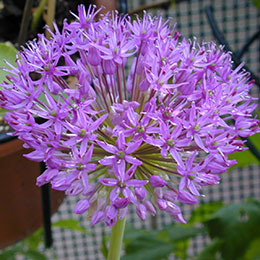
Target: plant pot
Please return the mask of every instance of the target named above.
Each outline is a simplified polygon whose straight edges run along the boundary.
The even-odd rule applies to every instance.
[[[0,208],[0,249],[19,241],[28,236],[41,227],[43,222],[42,217],[43,214],[42,209],[41,189],[35,185],[37,176],[40,174],[40,163],[30,161],[22,156],[23,154],[28,153],[28,150],[24,149],[22,145],[24,143],[16,138],[0,144],[0,162],[1,170],[0,195],[1,199]],[[64,197],[64,193],[57,191],[51,191],[51,198],[52,214],[56,211],[58,207],[61,203]]]

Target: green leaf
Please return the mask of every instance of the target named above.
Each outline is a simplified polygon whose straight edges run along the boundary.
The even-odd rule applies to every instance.
[[[24,250],[24,243],[22,242],[20,242],[13,245],[14,246],[8,247],[9,248],[3,250],[0,254],[0,259],[3,260],[16,260],[16,255],[22,252],[23,254]]]
[[[214,240],[212,240],[200,253],[196,256],[195,260],[219,260],[216,255],[220,248],[223,242],[222,240],[216,239]]]
[[[26,259],[37,260],[45,260],[47,259],[45,255],[41,252],[38,250],[31,249],[27,249],[26,245],[25,245],[24,241],[23,241],[14,245],[8,249],[1,252],[0,257],[1,260],[16,260],[17,256],[20,255],[26,256]]]
[[[203,227],[193,227],[185,225],[175,225],[177,226],[168,227],[168,234],[170,239],[173,243],[173,244],[177,241],[186,240],[184,239],[189,239],[205,232],[205,228]]]
[[[3,61],[6,60],[11,64],[15,66],[16,64],[16,54],[17,50],[13,47],[12,46],[5,43],[0,43],[0,68],[7,67],[9,66]],[[0,70],[0,84],[4,79],[5,81],[5,78],[8,73],[7,73],[1,69]]]
[[[231,204],[224,207],[210,217],[205,223],[208,229],[210,237],[213,239],[219,239],[223,241],[220,250],[222,256],[225,260],[229,260],[238,259],[243,255],[244,255],[251,242],[252,241],[260,236],[260,202],[252,200],[244,203]]]
[[[256,238],[258,239],[253,240],[250,244],[246,251],[245,255],[240,259],[243,260],[259,260],[260,258],[260,238]]]
[[[42,253],[36,250],[27,250],[29,251],[21,252],[21,253],[29,259],[34,260],[47,260],[47,257]]]
[[[189,246],[189,242],[190,238],[197,236],[197,235],[202,233],[206,230],[205,229],[204,227],[199,228],[186,225],[176,225],[168,227],[167,226],[168,234],[169,238],[173,247],[173,252],[178,258],[182,259],[186,259],[187,257],[187,251]]]
[[[8,249],[10,250],[4,250],[4,251],[0,253],[0,259],[3,260],[15,260],[16,258],[17,250],[13,249]]]
[[[163,230],[155,232],[153,232],[155,237],[165,242],[169,242],[167,243],[171,242],[170,237],[169,239],[168,229],[167,231],[168,226],[166,226]]]
[[[201,233],[206,229],[200,228],[192,227],[185,225],[171,225],[166,227],[160,231],[150,231],[142,229],[134,229],[131,225],[127,225],[124,240],[126,251],[126,255],[122,260],[134,259],[136,260],[155,259],[153,260],[161,259],[166,257],[172,252],[181,259],[185,259],[187,256],[187,251],[189,244],[189,239]]]
[[[253,164],[258,164],[260,163],[259,161],[253,154],[250,150],[244,150],[246,151],[238,152],[234,153],[229,155],[228,158],[231,160],[235,159],[236,161],[237,159],[237,164],[230,168],[233,169],[233,167],[246,167]],[[258,150],[260,150],[260,133],[258,133],[254,135],[250,137],[249,136],[250,141],[255,145]]]
[[[84,233],[89,233],[81,226],[80,225],[79,221],[74,219],[67,219],[65,220],[61,220],[52,224],[54,226],[52,227],[57,227],[61,228],[68,229],[81,232]]]
[[[253,0],[254,5],[258,8],[260,9],[260,0]]]
[[[150,231],[142,229],[138,229],[134,228],[131,224],[126,224],[124,235],[124,242],[125,246],[126,246],[133,241],[144,235],[145,235]]]
[[[167,258],[173,250],[173,246],[169,243],[165,242],[150,235],[146,235],[140,237],[128,244],[125,249],[126,255],[121,258],[121,260],[155,260]]]
[[[190,218],[188,222],[188,225],[199,223],[206,221],[209,217],[223,206],[223,203],[221,202],[208,202],[210,203],[206,203],[202,204],[197,208],[193,210]]]
[[[175,242],[174,245],[173,253],[175,254],[177,258],[183,260],[187,259],[188,255],[187,251],[189,247],[190,243],[190,240],[189,239],[185,239],[187,240],[179,241]]]
[[[43,240],[43,229],[41,228],[35,232],[24,240],[25,245],[30,249],[34,250],[38,248],[40,244]]]
[[[231,160],[235,159],[237,162],[237,164],[236,164],[229,169],[232,170],[236,167],[242,168],[244,167],[248,167],[250,165],[255,164],[255,165],[259,164],[259,160],[254,156],[250,150],[244,150],[246,151],[238,152],[234,153],[229,155],[228,158]]]

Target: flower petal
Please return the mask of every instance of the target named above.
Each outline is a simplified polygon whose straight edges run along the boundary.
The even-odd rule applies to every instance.
[[[130,154],[137,150],[139,148],[143,141],[141,138],[140,140],[137,140],[139,141],[129,143],[128,146],[125,151],[127,154]]]
[[[137,165],[137,166],[142,164],[142,162],[136,158],[129,155],[126,155],[125,158],[126,161],[131,164],[136,165]]]
[[[111,192],[110,195],[110,199],[112,202],[116,200],[118,197],[120,193],[120,188],[116,186]]]
[[[104,159],[99,160],[99,163],[106,166],[110,166],[113,165],[116,160],[115,156],[107,156],[103,158]]]
[[[116,186],[118,184],[118,180],[113,178],[106,178],[102,179],[99,179],[99,182],[106,186]]]
[[[171,154],[173,158],[177,163],[179,165],[183,168],[185,168],[184,164],[179,154],[176,150],[175,148],[171,148],[170,151]]]
[[[110,144],[108,144],[104,142],[97,140],[96,139],[96,143],[102,148],[106,151],[110,153],[114,154],[116,153],[118,149],[114,146]]]
[[[144,180],[130,179],[132,180],[129,180],[126,182],[126,186],[131,186],[140,187],[147,184],[148,182],[148,180]]]

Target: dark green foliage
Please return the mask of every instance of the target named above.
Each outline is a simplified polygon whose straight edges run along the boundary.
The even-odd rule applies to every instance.
[[[260,239],[260,201],[250,200],[247,202],[239,203],[223,206],[221,202],[215,202],[203,204],[194,210],[187,224],[170,225],[159,231],[149,231],[142,229],[138,229],[128,226],[125,237],[125,255],[121,260],[128,260],[132,259],[139,260],[144,260],[148,259],[155,260],[167,259],[170,254],[174,254],[180,259],[184,260],[193,259],[187,253],[190,243],[190,239],[199,235],[203,235],[207,234],[211,240],[200,253],[193,260],[254,260],[259,259],[260,253],[259,245]]]
[[[7,74],[9,74],[2,70],[3,67],[8,68],[8,65],[3,61],[5,60],[12,64],[13,65],[15,65],[16,56],[16,52],[17,50],[13,47],[12,46],[5,43],[0,43],[0,58],[1,56],[0,63],[0,83],[2,83],[5,79],[5,77]]]
[[[169,243],[148,234],[149,235],[142,235],[136,239],[131,242],[126,248],[126,255],[121,259],[124,260],[133,260],[131,259],[140,260],[154,260],[163,259],[167,257],[172,251],[174,246]]]
[[[249,166],[253,164],[258,164],[260,163],[259,161],[253,154],[249,149],[246,150],[241,152],[237,152],[229,155],[229,159],[233,159],[237,160],[237,164],[233,166],[230,170],[234,168],[235,167],[245,167]],[[254,145],[255,145],[258,150],[260,150],[260,134],[258,133],[250,137],[249,138]]]
[[[260,0],[253,0],[254,5],[258,8],[260,8]]]
[[[253,240],[260,237],[260,202],[256,201],[249,201],[244,203],[231,204],[221,209],[210,217],[205,223],[209,234],[212,239],[219,239],[224,242],[219,246],[219,250],[224,260],[230,260],[237,259],[245,254],[247,249],[250,245]]]

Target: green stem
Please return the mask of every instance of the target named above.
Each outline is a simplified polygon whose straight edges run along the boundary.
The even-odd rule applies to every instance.
[[[52,32],[54,28],[53,24],[55,16],[56,4],[56,0],[48,0],[47,5],[48,3],[47,16],[47,24],[49,27]],[[51,35],[46,29],[46,37],[49,38],[51,37]]]
[[[44,8],[47,2],[47,0],[41,0],[40,4],[39,5],[33,15],[33,18],[31,24],[31,29],[34,33],[35,32],[39,23],[41,17],[44,10]]]
[[[110,243],[110,246],[107,260],[120,260],[120,257],[123,239],[124,232],[125,226],[125,222],[126,218],[125,216],[122,220],[118,220],[116,224],[113,226],[112,231]]]
[[[31,16],[32,12],[33,0],[26,0],[24,8],[22,20],[20,29],[18,39],[18,46],[20,50],[21,46],[21,44],[22,46],[25,42],[28,36],[28,29]]]

